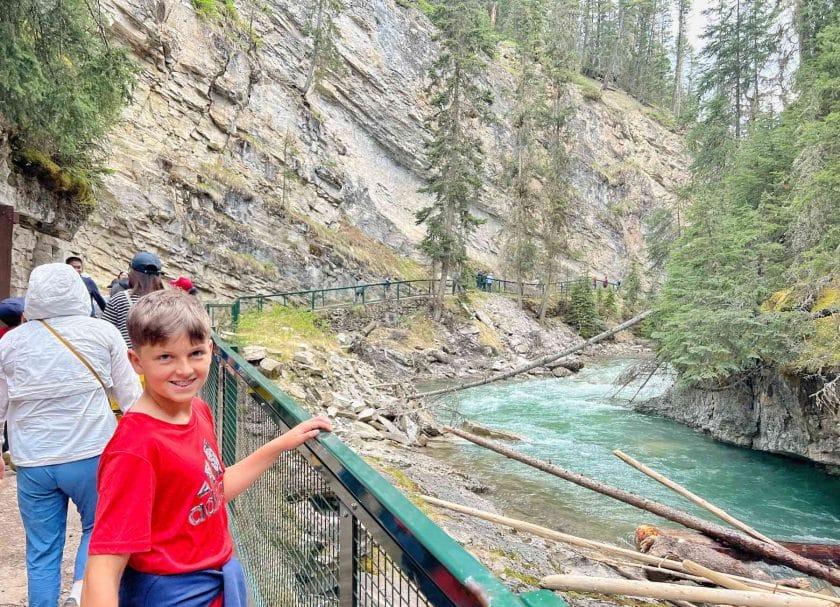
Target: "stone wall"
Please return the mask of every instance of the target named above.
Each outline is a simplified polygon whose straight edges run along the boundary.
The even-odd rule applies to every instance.
[[[773,370],[765,370],[757,376],[715,391],[675,387],[662,396],[635,405],[637,410],[664,416],[707,433],[719,440],[744,447],[803,458],[832,467],[840,473],[840,413],[818,406],[811,397],[820,387],[814,382],[796,377],[785,376]]]

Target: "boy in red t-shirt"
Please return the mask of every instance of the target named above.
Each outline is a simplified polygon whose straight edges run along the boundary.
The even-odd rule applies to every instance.
[[[83,588],[82,605],[89,607],[145,606],[165,607],[174,604],[199,607],[232,607],[243,598],[244,576],[233,554],[233,544],[228,528],[225,503],[246,489],[286,451],[331,428],[328,419],[310,418],[227,469],[221,464],[210,407],[196,396],[208,376],[212,349],[208,316],[198,300],[179,290],[155,291],[141,298],[133,307],[127,323],[133,348],[128,354],[136,373],[145,375],[144,394],[124,416],[101,457],[98,481],[99,498]],[[184,603],[184,596],[196,597]]]

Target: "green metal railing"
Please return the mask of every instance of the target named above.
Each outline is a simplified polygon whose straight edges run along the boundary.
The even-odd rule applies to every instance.
[[[238,555],[247,574],[253,604],[257,607],[332,606],[340,607],[425,606],[564,607],[565,603],[545,589],[516,596],[333,434],[326,433],[285,454],[249,489],[228,505]],[[213,364],[202,395],[214,411],[221,453],[226,466],[242,458],[267,441],[310,416],[219,338],[214,336]]]
[[[266,304],[279,304],[286,306],[308,308],[313,311],[319,309],[357,304],[366,304],[420,297],[426,297],[432,294],[435,285],[438,281],[431,279],[414,280],[361,284],[350,286],[244,296],[238,298],[234,303],[238,303],[237,315],[256,309],[261,311]]]
[[[431,296],[438,280],[434,279],[411,280],[363,284],[350,286],[241,296],[230,303],[215,303],[205,304],[211,319],[211,326],[218,331],[234,331],[240,316],[249,312],[262,311],[276,305],[306,309],[312,311],[352,305],[361,305]],[[475,288],[484,291],[505,294],[520,295],[520,290],[527,297],[537,297],[542,296],[546,286],[539,282],[520,282],[494,278],[491,284],[476,284]],[[568,298],[571,286],[577,282],[588,278],[553,282],[548,287],[550,295]],[[465,288],[464,284],[454,283],[450,278],[446,285],[447,291],[455,295],[459,288]],[[592,285],[599,287],[604,283],[597,279]],[[618,287],[617,283],[607,282],[609,286]]]

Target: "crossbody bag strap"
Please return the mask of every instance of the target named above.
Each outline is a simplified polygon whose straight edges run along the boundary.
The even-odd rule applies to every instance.
[[[45,321],[40,319],[38,320],[62,343],[86,366],[98,381],[108,397],[108,390],[99,374],[83,355],[68,341],[62,336],[49,324]]]

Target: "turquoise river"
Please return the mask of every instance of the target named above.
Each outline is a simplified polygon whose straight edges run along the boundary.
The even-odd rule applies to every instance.
[[[813,465],[779,456],[726,445],[669,420],[636,413],[625,404],[638,387],[630,387],[616,397],[614,381],[634,360],[600,360],[571,378],[535,380],[485,386],[466,391],[446,402],[445,407],[484,425],[508,430],[528,438],[525,442],[509,444],[521,452],[702,516],[714,518],[611,455],[614,448],[625,452],[776,539],[795,541],[840,541],[840,477],[831,476]],[[631,542],[633,529],[642,522],[665,526],[669,524],[657,517],[581,488],[466,442],[436,447],[435,455],[470,472],[492,489],[490,497],[505,514],[594,539]],[[664,389],[664,378],[646,385],[643,395],[650,396]],[[440,411],[441,420],[448,421],[453,413]]]

